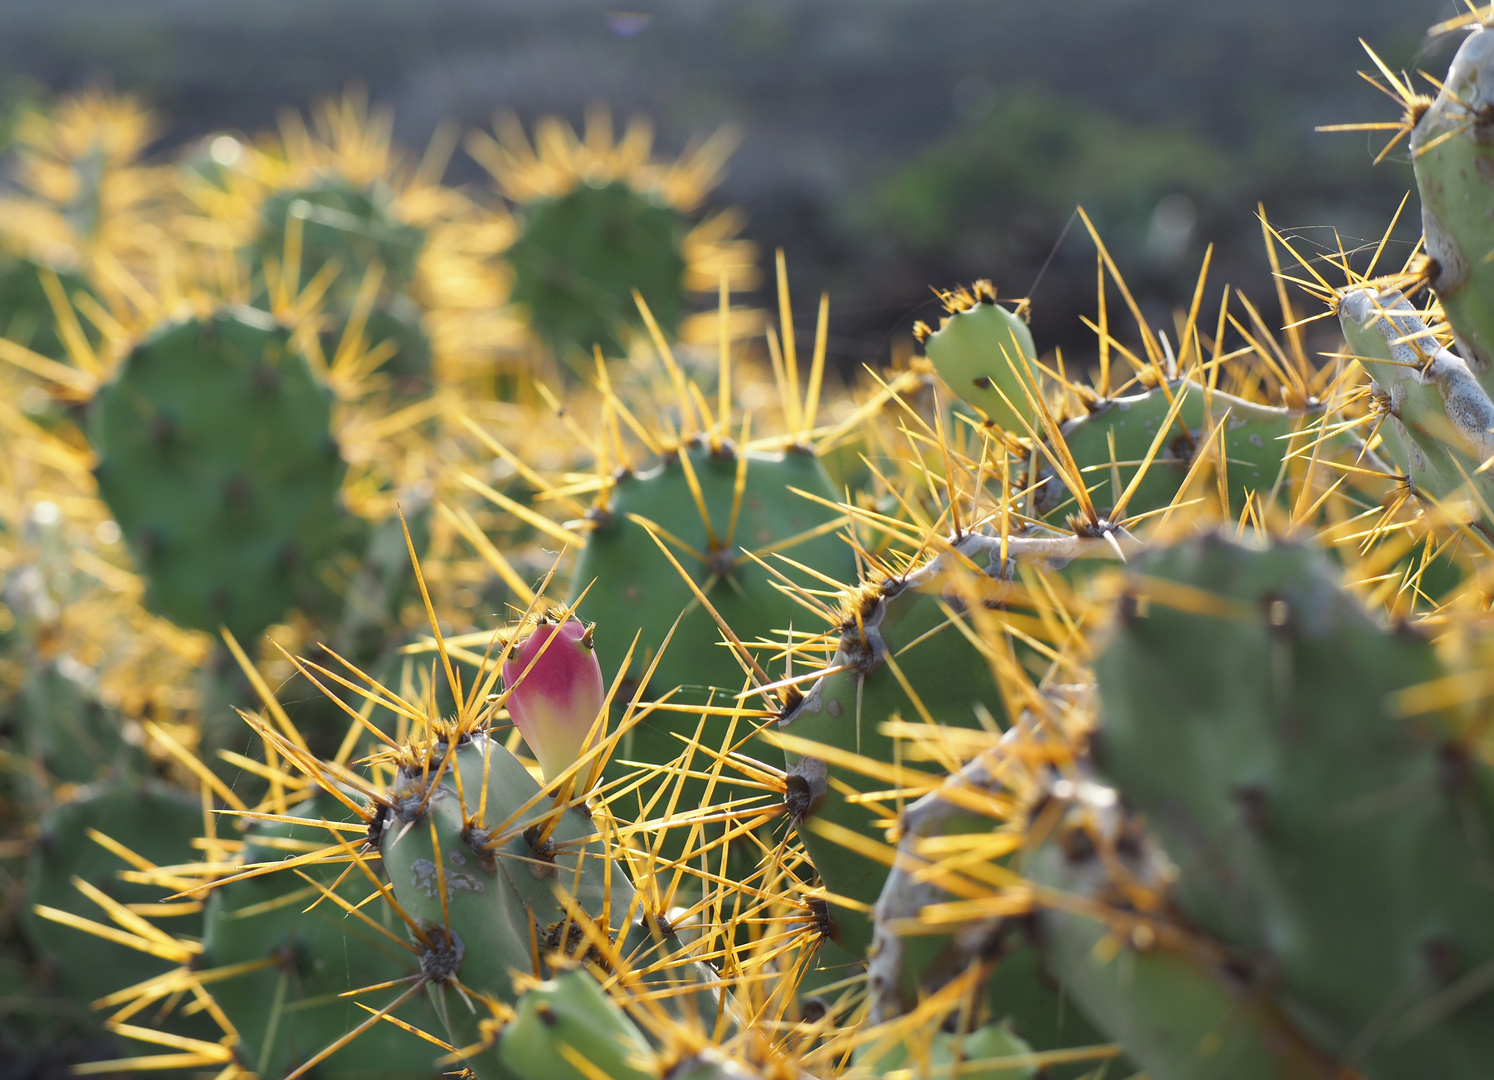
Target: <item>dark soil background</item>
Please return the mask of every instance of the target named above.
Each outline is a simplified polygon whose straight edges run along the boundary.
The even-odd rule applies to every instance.
[[[1263,302],[1272,291],[1255,206],[1313,250],[1374,243],[1413,180],[1404,152],[1372,168],[1382,135],[1314,133],[1316,124],[1395,118],[1400,110],[1354,73],[1372,68],[1357,39],[1366,40],[1392,67],[1443,73],[1457,41],[1428,39],[1425,28],[1462,10],[1450,0],[638,0],[626,13],[578,0],[3,0],[0,4],[0,67],[11,95],[100,84],[138,91],[166,117],[162,151],[215,130],[253,131],[272,124],[278,111],[360,83],[397,113],[397,138],[418,149],[444,117],[475,127],[504,107],[528,121],[549,112],[579,120],[589,100],[654,117],[661,149],[675,151],[723,122],[737,125],[744,138],[714,203],[739,203],[764,253],[785,246],[802,318],[812,319],[814,294],[832,291],[832,355],[847,368],[883,358],[916,318],[938,314],[927,289],[988,275],[1006,297],[1032,292],[1039,348],[1058,344],[1079,358],[1093,347],[1077,316],[1094,308],[1094,251],[1071,212],[1081,202],[1099,224],[1121,267],[1154,318],[1186,301],[1206,242],[1216,242],[1215,288],[1229,280]],[[1392,257],[1397,263],[1420,231],[1414,198]],[[479,169],[459,154],[447,178],[478,183]]]

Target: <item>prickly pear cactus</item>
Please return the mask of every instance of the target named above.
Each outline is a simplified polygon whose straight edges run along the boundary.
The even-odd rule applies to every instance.
[[[832,531],[840,516],[831,508],[792,493],[797,488],[834,503],[837,498],[814,456],[793,451],[777,454],[738,450],[725,443],[715,452],[704,442],[686,447],[651,471],[619,479],[587,540],[572,578],[572,602],[588,588],[582,611],[603,628],[596,638],[597,656],[608,679],[621,668],[636,631],[640,635],[628,675],[640,681],[682,613],[667,650],[643,692],[647,700],[683,687],[683,700],[704,701],[713,686],[728,698],[744,686],[742,660],[727,644],[714,618],[660,548],[662,542],[741,642],[781,640],[790,625],[806,623],[811,616],[773,585],[773,575],[743,553],[751,551],[770,563],[773,550],[832,577],[850,578],[856,569],[851,551]],[[623,740],[616,759],[664,764],[679,756],[683,745],[668,733],[676,726],[694,731],[696,718],[645,717]],[[705,745],[720,746],[729,721],[710,716],[703,734]],[[704,790],[695,782],[689,792]]]
[[[1294,409],[1248,401],[1165,368],[1143,389],[1122,395],[1091,387],[1067,387],[1062,406],[1051,402],[1054,380],[1040,370],[1030,332],[1021,315],[998,304],[988,281],[942,295],[949,312],[938,329],[918,328],[928,356],[940,376],[961,399],[1010,435],[1037,443],[1029,478],[1035,513],[1048,522],[1080,521],[1091,515],[1108,523],[1153,513],[1173,503],[1197,458],[1221,441],[1222,477],[1232,516],[1239,513],[1252,493],[1267,494],[1280,490],[1289,451],[1307,444],[1300,437],[1306,422],[1323,411],[1315,400]],[[1329,440],[1331,447],[1344,443],[1342,437]]]
[[[51,976],[56,994],[86,1004],[165,972],[191,958],[192,948],[162,950],[158,941],[145,941],[154,951],[130,946],[136,938],[125,904],[152,905],[167,898],[170,890],[121,878],[139,868],[138,859],[154,865],[170,865],[180,860],[203,829],[201,801],[154,781],[133,781],[84,788],[43,816],[26,873],[26,933]],[[188,938],[197,936],[202,916],[192,904],[179,905],[170,929]],[[78,918],[110,928],[115,935],[112,941],[78,932]],[[187,1028],[211,1030],[199,1020]]]
[[[1348,1074],[1294,1028],[1265,988],[1241,979],[1222,951],[1170,921],[1158,905],[1170,868],[1135,823],[1117,809],[1114,792],[1093,783],[1076,790],[1071,783],[1061,818],[1048,841],[1028,856],[1024,868],[1033,884],[1068,902],[1044,906],[1034,918],[1046,970],[1063,985],[1075,1003],[1156,1080],[1336,1080]],[[1126,875],[1117,882],[1111,877],[1118,868]]]
[[[1155,552],[1139,561],[1112,640],[1096,660],[1102,715],[1095,748],[1100,767],[1130,806],[1143,813],[1179,872],[1173,895],[1182,914],[1231,949],[1249,978],[1274,980],[1280,1009],[1319,1046],[1376,1080],[1427,1075],[1473,1077],[1494,1060],[1494,1001],[1466,990],[1494,955],[1494,932],[1476,870],[1485,857],[1481,839],[1494,823],[1494,778],[1448,715],[1406,709],[1403,692],[1444,674],[1430,643],[1407,627],[1385,628],[1343,591],[1326,556],[1310,547],[1282,542],[1260,551],[1211,537]]]
[[[593,345],[600,345],[607,356],[622,352],[620,335],[624,327],[643,328],[632,295],[637,288],[665,333],[672,335],[688,308],[683,281],[687,264],[680,247],[686,222],[675,210],[636,191],[626,183],[614,182],[598,188],[585,183],[558,197],[539,201],[523,209],[520,235],[505,255],[514,272],[513,300],[523,306],[537,335],[563,357],[589,360]]]
[[[212,984],[213,998],[240,1035],[240,1060],[260,1077],[283,1076],[357,1026],[368,1016],[346,992],[419,975],[419,964],[391,907],[381,903],[364,905],[362,919],[349,912],[374,890],[371,882],[345,859],[246,877],[214,888],[204,912],[201,969],[229,973]],[[318,1076],[356,1078],[374,1075],[435,1076],[431,1044],[392,1025],[381,1039],[355,1040],[317,1065]],[[241,858],[246,868],[275,863],[327,845],[328,829],[297,821],[255,822],[245,836]],[[439,1020],[428,1000],[416,995],[393,1015],[428,1032],[439,1029]],[[320,819],[322,805],[333,802],[335,827],[352,816],[326,796],[289,809],[293,817],[309,822]],[[362,842],[356,833],[349,833],[350,845]]]
[[[48,266],[18,256],[0,255],[0,336],[54,361],[67,362],[70,356],[49,286],[55,280],[57,301],[68,303],[75,294],[92,294],[86,280],[75,272]],[[97,338],[97,334],[82,339],[92,347]],[[77,328],[81,335],[85,324],[79,322]]]
[[[317,561],[335,546],[348,528],[338,491],[346,467],[330,429],[331,393],[318,383],[287,330],[252,309],[238,308],[167,324],[136,346],[91,403],[90,438],[96,452],[98,489],[119,524],[146,583],[146,605],[180,625],[212,632],[225,625],[240,640],[251,641],[292,607],[313,579]]]
[[[1494,31],[1481,27],[1468,36],[1460,47],[1434,101],[1416,118],[1409,143],[1421,200],[1427,262],[1426,273],[1468,366],[1487,392],[1494,394],[1494,321],[1489,300],[1494,296],[1494,267],[1486,257],[1494,247],[1494,228],[1485,212],[1494,201],[1494,183],[1489,176],[1494,165],[1494,140],[1491,136],[1490,105],[1494,103]]]
[[[1440,501],[1463,493],[1484,503],[1494,494],[1494,483],[1481,468],[1494,452],[1494,403],[1463,358],[1442,347],[1413,306],[1398,291],[1361,288],[1345,292],[1338,300],[1339,319],[1350,348],[1374,380],[1370,388],[1380,420],[1386,455],[1407,477],[1414,490]],[[1494,528],[1494,522],[1482,521],[1483,529]]]
[[[835,940],[854,955],[863,955],[872,941],[872,925],[864,907],[875,903],[886,879],[887,865],[851,848],[838,839],[843,829],[862,836],[874,834],[874,809],[851,798],[851,792],[876,790],[884,781],[847,766],[847,756],[890,764],[897,759],[895,742],[881,727],[894,716],[915,723],[921,718],[955,726],[978,726],[981,708],[991,718],[1005,718],[1004,704],[988,657],[955,625],[967,609],[995,601],[1001,567],[984,572],[993,556],[989,537],[970,535],[954,542],[951,550],[906,574],[853,594],[835,654],[823,675],[802,694],[791,693],[777,727],[782,734],[841,751],[838,760],[817,754],[814,747],[795,743],[786,748],[787,784],[785,805],[830,893],[851,899],[852,905],[834,904]]]
[[[866,1066],[879,1077],[902,1070],[911,1070],[914,1075],[976,1077],[982,1080],[1033,1080],[1039,1074],[1033,1065],[1023,1063],[1032,1053],[1028,1044],[1003,1024],[989,1024],[967,1034],[938,1031],[929,1036],[926,1046],[917,1045],[924,1041],[913,1035],[903,1044],[879,1054],[872,1050],[858,1055],[856,1064]]]
[[[997,753],[977,758],[946,779],[941,788],[907,807],[900,820],[898,855],[874,907],[874,940],[867,969],[872,1018],[887,1023],[915,1010],[920,1002],[971,970],[997,961],[980,989],[986,1011],[1031,1049],[1048,1051],[1095,1046],[1108,1041],[1081,1012],[1065,1001],[1063,984],[1041,970],[1041,956],[1028,929],[998,917],[967,924],[945,932],[917,925],[924,911],[934,905],[956,902],[957,898],[930,876],[940,857],[930,850],[961,835],[990,833],[993,823],[989,811],[1011,797],[1001,776],[1013,766]],[[1053,1080],[1084,1076],[1094,1063],[1082,1060],[1046,1066]],[[1021,850],[1021,833],[1007,829],[1012,853]],[[1018,728],[1004,742],[1014,744]]]
[[[294,224],[299,227],[300,281],[310,281],[330,263],[338,268],[336,292],[348,301],[357,291],[362,273],[374,264],[382,267],[386,284],[393,290],[407,289],[414,279],[416,264],[425,238],[421,230],[400,221],[390,209],[390,196],[376,187],[361,187],[341,176],[323,176],[307,186],[279,191],[267,198],[261,210],[256,255],[261,260],[284,261],[296,243],[288,235]]]
[[[532,974],[538,951],[569,950],[587,939],[577,919],[594,919],[604,933],[614,934],[637,914],[632,887],[622,871],[597,855],[596,827],[582,809],[557,807],[513,756],[482,732],[461,735],[455,745],[434,742],[423,759],[404,762],[376,825],[380,854],[395,897],[413,921],[411,928],[433,999],[456,1047],[472,1046],[485,1040],[456,986],[491,1001],[513,1003],[519,998],[514,975]]]
[[[989,282],[977,281],[969,294],[953,294],[948,298],[952,310],[939,327],[925,338],[924,347],[938,374],[963,400],[979,409],[989,422],[1019,434],[1036,421],[1036,411],[1028,400],[1034,386],[1032,362],[1038,358],[1030,330],[1021,315],[996,303],[996,294]]]
[[[143,763],[142,751],[128,740],[125,718],[99,700],[95,673],[68,657],[58,661],[37,663],[26,675],[15,710],[16,726],[28,760],[54,782],[84,784],[137,770]]]
[[[595,978],[585,970],[571,969],[527,989],[517,1003],[516,1017],[502,1028],[493,1051],[503,1069],[518,1080],[594,1080],[599,1075],[615,1080],[657,1080],[654,1050],[631,1019],[601,989]]]

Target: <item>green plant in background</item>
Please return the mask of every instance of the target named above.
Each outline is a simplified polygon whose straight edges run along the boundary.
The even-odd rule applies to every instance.
[[[931,144],[881,182],[854,213],[859,226],[893,238],[910,253],[956,250],[968,244],[972,230],[997,251],[1011,246],[1011,207],[1061,225],[1076,205],[1085,205],[1107,229],[1133,246],[1145,241],[1155,207],[1163,197],[1192,194],[1196,198],[1225,187],[1230,181],[1230,158],[1205,140],[1186,131],[1136,124],[1034,89],[993,94],[988,108]]]

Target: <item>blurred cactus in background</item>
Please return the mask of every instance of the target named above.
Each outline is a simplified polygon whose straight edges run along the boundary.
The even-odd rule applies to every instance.
[[[1494,13],[1473,12],[1437,29],[1469,32],[1434,99],[1372,57],[1403,117],[1365,126],[1411,148],[1425,240],[1399,267],[1377,246],[1312,258],[1261,216],[1275,305],[1210,282],[1211,248],[1185,308],[1150,321],[1119,269],[1158,250],[1111,254],[1102,214],[1076,213],[1095,250],[1094,349],[1068,357],[1031,330],[1032,303],[981,281],[936,290],[944,312],[899,364],[843,380],[832,370],[829,296],[801,335],[783,251],[762,309],[748,302],[762,275],[739,213],[703,209],[731,145],[721,133],[662,163],[641,119],[618,137],[600,106],[578,134],[561,120],[499,119],[496,137],[444,128],[418,158],[393,145],[391,119],[354,92],[260,137],[215,133],[166,162],[146,156],[157,123],[134,101],[98,93],[36,107],[16,121],[0,243],[0,1056],[27,1076],[137,1074],[270,1080],[467,1075],[483,1080],[831,1080],[836,1077],[1469,1080],[1489,1074],[1494,926],[1485,898],[1494,810],[1488,739],[1494,423],[1487,306]],[[1066,206],[1075,172],[1180,155],[1207,188],[1218,165],[1165,133],[1058,124],[1040,100],[1015,99],[986,121],[1016,145],[1047,149],[1008,178]],[[910,165],[876,214],[934,246],[961,228],[961,192]],[[493,192],[444,182],[459,144],[493,176]],[[1304,328],[1320,319],[1342,342],[1315,355]]]

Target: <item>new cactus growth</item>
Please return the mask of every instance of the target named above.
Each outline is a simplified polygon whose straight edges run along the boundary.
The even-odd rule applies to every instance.
[[[945,301],[950,313],[936,330],[924,337],[925,350],[939,375],[965,402],[979,409],[989,422],[1019,434],[1037,418],[1028,401],[1037,354],[1030,331],[1022,315],[996,303],[996,293],[988,281],[978,281],[968,290],[945,295]]]
[[[288,332],[268,317],[241,307],[165,325],[136,347],[91,404],[90,438],[98,455],[97,482],[147,582],[146,604],[182,626],[215,632],[224,625],[240,640],[250,641],[294,606],[313,579],[315,564],[345,536],[347,520],[337,494],[346,467],[330,430],[331,394],[316,380]]]
[[[503,666],[509,715],[538,761],[546,780],[554,781],[580,758],[593,727],[604,707],[605,688],[593,641],[593,628],[572,619],[561,622],[541,621],[520,647],[512,653]]]
[[[1011,436],[1032,443],[1033,512],[1049,522],[1083,519],[1091,508],[1101,520],[1116,522],[1156,512],[1174,503],[1199,456],[1224,461],[1221,472],[1232,516],[1239,514],[1252,492],[1265,496],[1280,489],[1289,452],[1309,444],[1301,435],[1309,419],[1322,413],[1321,402],[1307,398],[1291,408],[1249,401],[1216,388],[1212,379],[1197,380],[1172,360],[1159,364],[1142,391],[1116,395],[1107,388],[1064,384],[1063,406],[1049,404],[1056,380],[1041,372],[1030,333],[1021,316],[997,304],[989,282],[943,295],[948,314],[935,332],[921,325],[918,332],[937,372],[959,397]]]
[[[516,1016],[500,1032],[494,1052],[504,1068],[518,1080],[594,1080],[599,1074],[614,1080],[658,1080],[654,1051],[638,1028],[601,989],[595,979],[584,970],[572,969],[526,990],[517,1005]]]

